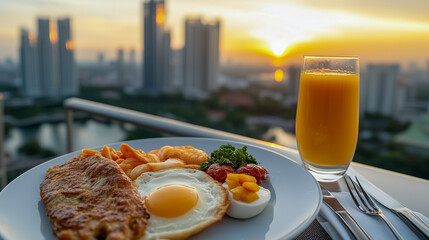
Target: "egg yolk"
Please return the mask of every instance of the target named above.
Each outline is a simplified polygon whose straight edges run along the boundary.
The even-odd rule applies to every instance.
[[[148,211],[152,214],[159,216],[159,217],[172,218],[180,216],[184,214],[193,208],[197,203],[199,198],[198,193],[196,189],[192,187],[184,185],[171,184],[159,188],[154,191],[148,195],[145,199],[145,204]]]

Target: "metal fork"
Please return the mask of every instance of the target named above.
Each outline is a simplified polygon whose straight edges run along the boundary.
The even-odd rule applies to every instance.
[[[393,232],[397,239],[404,239],[385,216],[382,211],[374,202],[371,198],[366,192],[360,183],[358,178],[356,176],[356,183],[347,175],[345,175],[345,181],[348,188],[351,196],[354,202],[359,209],[366,214],[373,215],[381,217],[388,226],[392,232]]]

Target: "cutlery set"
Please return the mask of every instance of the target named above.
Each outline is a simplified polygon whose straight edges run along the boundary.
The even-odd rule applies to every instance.
[[[357,177],[356,177],[354,182],[349,175],[345,175],[344,179],[350,194],[356,206],[364,213],[373,216],[380,217],[390,229],[397,239],[401,240],[404,239],[401,235],[384,215],[381,209],[377,205],[373,199],[373,197],[381,204],[399,216],[404,222],[408,224],[413,231],[422,239],[429,239],[429,226],[413,212],[386,194],[368,185],[365,189]],[[357,222],[352,216],[338,201],[330,192],[321,185],[320,185],[322,192],[324,203],[332,209],[356,239],[373,239]]]
[[[330,192],[321,185],[320,185],[322,192],[323,200],[327,205],[329,207],[334,211],[336,215],[340,218],[356,239],[372,239],[368,233],[359,225],[353,217],[339,202]]]

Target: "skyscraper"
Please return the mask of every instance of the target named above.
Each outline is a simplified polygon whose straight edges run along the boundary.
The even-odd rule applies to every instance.
[[[37,55],[36,40],[34,34],[29,33],[26,29],[21,29],[20,58],[20,66],[22,83],[21,86],[21,95],[27,97],[33,98],[41,96],[41,87],[39,79],[37,63]]]
[[[77,94],[79,90],[73,52],[74,46],[71,35],[70,18],[58,19],[57,24],[58,28],[56,29],[53,21],[47,18],[39,18],[37,21],[37,42],[36,37],[25,30],[21,30],[21,45],[20,50],[21,72],[23,82],[22,95],[28,97],[35,97],[54,98],[65,97]]]
[[[121,47],[117,52],[116,70],[117,72],[117,84],[121,86],[126,85],[125,80],[125,68],[124,55],[124,51]]]
[[[396,89],[398,80],[399,72],[399,65],[381,65],[369,65],[367,69],[366,96],[366,112],[371,113],[381,114],[387,116],[391,116],[395,114],[396,94]]]
[[[290,65],[292,66],[288,66],[286,71],[287,71],[288,76],[287,83],[287,95],[293,97],[297,99],[299,91],[301,67],[297,65]]]
[[[58,96],[59,92],[59,84],[57,75],[58,71],[55,70],[57,66],[57,62],[54,58],[56,52],[54,48],[54,44],[56,44],[57,38],[57,33],[54,31],[53,26],[50,20],[43,18],[38,18],[38,25],[37,46],[39,78],[41,83],[41,88],[43,96],[44,97],[50,98]]]
[[[217,89],[218,85],[219,69],[219,37],[220,22],[218,21],[212,24],[203,23],[199,18],[194,19],[188,18],[185,22],[185,36],[184,59],[184,92],[186,96],[191,97],[204,98],[211,92]]]
[[[171,56],[172,71],[171,82],[171,86],[169,87],[167,92],[173,94],[182,91],[183,86],[184,68],[183,54],[184,50],[183,48],[179,48],[181,49],[173,50]]]
[[[76,70],[74,58],[74,43],[71,35],[70,20],[68,17],[63,19],[58,19],[57,23],[58,27],[58,43],[57,41],[58,49],[59,85],[61,92],[62,96],[69,96],[76,95],[79,91],[77,79],[77,75]]]
[[[301,69],[299,65],[290,65],[286,67],[285,75],[286,73],[286,80],[284,84],[285,90],[285,104],[291,106],[296,106],[298,99],[300,80],[300,75]]]
[[[170,44],[170,34],[165,25],[165,21],[166,17],[164,0],[151,0],[144,2],[143,11],[143,75],[143,91],[150,94],[157,95],[162,91],[162,87],[171,80],[169,78],[171,70],[169,57],[171,49]]]
[[[136,51],[133,49],[131,49],[129,53],[129,60],[127,64],[127,85],[128,85],[135,88],[139,86],[140,81],[138,81],[138,72],[136,55]]]
[[[172,83],[172,74],[171,57],[172,53],[170,44],[171,42],[171,36],[170,31],[165,31],[164,34],[163,39],[162,50],[163,58],[161,63],[160,63],[162,67],[160,80],[160,91],[164,93],[168,92],[171,87]]]
[[[99,52],[97,56],[97,63],[99,67],[105,66],[103,65],[105,64],[104,57],[104,53],[100,52]]]

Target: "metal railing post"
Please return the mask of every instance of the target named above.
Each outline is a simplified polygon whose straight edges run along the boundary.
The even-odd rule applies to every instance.
[[[1,177],[0,179],[1,183],[0,187],[3,188],[7,185],[7,173],[5,157],[4,152],[4,113],[3,100],[4,102],[3,94],[0,94],[0,173]]]
[[[67,152],[71,152],[73,148],[73,109],[67,108],[66,111],[67,132]]]

